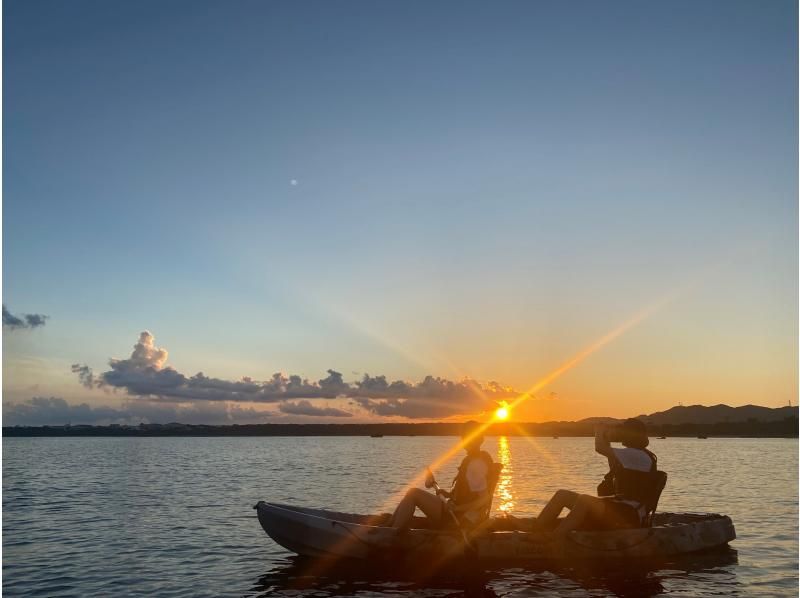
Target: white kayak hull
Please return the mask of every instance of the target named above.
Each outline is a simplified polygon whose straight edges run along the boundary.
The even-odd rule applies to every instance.
[[[486,531],[471,540],[481,561],[518,561],[653,558],[673,557],[694,552],[723,548],[737,536],[730,517],[714,514],[682,514],[662,513],[657,515],[654,527],[608,531],[574,531],[562,539],[555,539],[552,535],[526,531]],[[255,506],[261,526],[275,542],[292,552],[303,556],[357,559],[429,560],[442,561],[464,555],[464,540],[460,532],[423,529],[412,529],[400,535],[391,528],[375,525],[379,518],[261,501]]]

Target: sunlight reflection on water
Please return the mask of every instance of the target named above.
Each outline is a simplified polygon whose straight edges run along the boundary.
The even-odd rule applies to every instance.
[[[503,466],[497,486],[495,494],[498,505],[496,509],[502,513],[510,514],[514,508],[514,503],[512,489],[512,481],[513,471],[510,447],[508,437],[502,436],[498,438],[497,456],[499,461]]]
[[[453,445],[453,437],[322,438],[3,438],[3,594],[8,595],[57,595],[284,596],[381,595],[452,596],[460,587],[448,578],[419,582],[374,571],[330,572],[325,576],[309,577],[305,567],[265,535],[250,507],[261,499],[361,513],[374,513],[425,466]],[[715,511],[732,516],[738,536],[729,552],[709,558],[699,556],[651,569],[574,566],[560,569],[502,568],[488,571],[485,587],[496,595],[589,596],[676,594],[693,596],[736,595],[797,595],[797,439],[680,439],[653,440],[650,447],[659,457],[659,466],[671,475],[659,506],[666,511]],[[532,517],[561,486],[591,493],[608,467],[589,438],[525,438],[487,437],[484,448],[505,466],[495,494],[494,512]],[[439,480],[453,479],[461,453],[435,471]]]

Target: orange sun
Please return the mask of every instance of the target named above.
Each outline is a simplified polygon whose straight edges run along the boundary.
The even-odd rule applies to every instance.
[[[494,413],[494,417],[498,420],[506,420],[509,416],[509,411],[507,403],[503,402]]]

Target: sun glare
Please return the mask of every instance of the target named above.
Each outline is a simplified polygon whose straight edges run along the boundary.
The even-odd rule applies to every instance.
[[[506,405],[503,405],[497,409],[494,414],[496,419],[501,420],[506,420],[509,415],[509,411]]]

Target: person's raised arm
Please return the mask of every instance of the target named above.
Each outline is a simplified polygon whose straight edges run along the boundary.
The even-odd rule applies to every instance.
[[[603,424],[600,424],[595,427],[595,451],[610,458],[613,454],[611,446],[607,436],[607,426]]]

